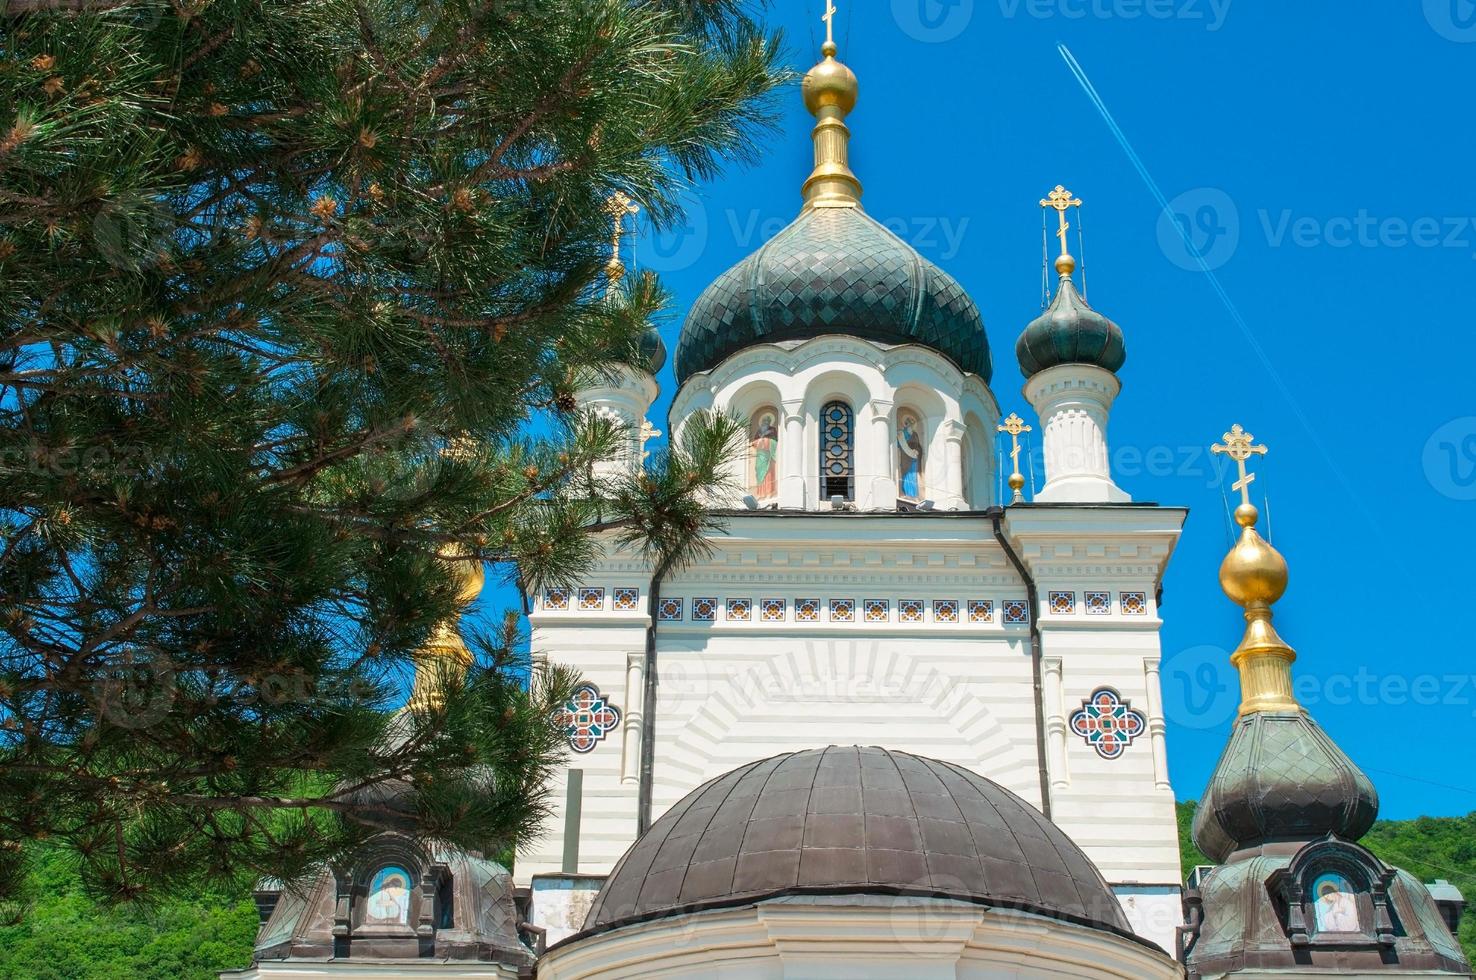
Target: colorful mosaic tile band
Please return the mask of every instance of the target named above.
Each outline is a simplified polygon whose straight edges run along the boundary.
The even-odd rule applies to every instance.
[[[718,598],[704,597],[692,599],[692,617],[694,622],[711,622],[715,621],[719,603]]]
[[[968,619],[971,624],[990,623],[994,622],[994,605],[993,600],[973,599],[968,601]]]
[[[1135,615],[1140,616],[1148,614],[1148,603],[1147,594],[1143,592],[1123,592],[1121,596],[1121,607],[1124,615]]]
[[[1103,687],[1097,689],[1070,718],[1070,729],[1092,746],[1101,758],[1111,760],[1120,757],[1136,738],[1146,730],[1146,718],[1137,711],[1113,688]]]
[[[639,588],[614,588],[613,593],[613,606],[615,611],[626,612],[632,612],[638,610],[640,592]]]
[[[599,745],[619,723],[622,713],[592,685],[584,684],[575,690],[570,699],[555,716],[557,724],[565,728],[566,737],[572,750],[579,754],[589,753]]]
[[[579,608],[583,611],[603,611],[605,590],[601,588],[580,588],[579,593]]]
[[[1074,592],[1066,591],[1050,591],[1049,596],[1050,608],[1052,613],[1058,615],[1071,615],[1076,613],[1076,600]]]
[[[853,622],[855,618],[855,601],[851,599],[830,599],[830,621],[835,622],[841,622],[846,623]]]
[[[750,599],[742,598],[729,598],[726,604],[726,621],[749,621],[751,617],[752,603]]]
[[[916,624],[924,622],[925,601],[920,599],[906,599],[898,601],[899,621],[906,624]]]
[[[659,605],[659,620],[665,622],[681,621],[683,617],[684,600],[679,598],[662,598]]]
[[[784,622],[787,618],[787,603],[785,599],[779,598],[767,598],[760,601],[761,620],[765,622]]]
[[[1029,603],[1025,600],[1006,600],[1003,604],[1004,620],[1005,624],[1025,624],[1029,622]]]
[[[820,621],[821,600],[817,599],[800,599],[795,602],[796,621],[803,623],[814,623]]]
[[[865,621],[869,623],[884,623],[890,620],[890,604],[888,599],[867,599],[864,603],[864,609]]]
[[[957,600],[947,599],[940,599],[933,602],[933,609],[934,621],[940,623],[957,623],[959,619],[959,604]]]
[[[545,589],[543,600],[544,610],[557,611],[569,610],[571,595],[569,588],[556,588]]]
[[[1111,592],[1087,591],[1085,595],[1085,607],[1088,615],[1111,615]]]

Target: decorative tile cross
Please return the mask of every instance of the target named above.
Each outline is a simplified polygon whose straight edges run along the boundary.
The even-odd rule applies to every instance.
[[[1112,687],[1100,687],[1082,703],[1082,708],[1070,717],[1070,729],[1096,750],[1101,758],[1111,760],[1120,757],[1133,740],[1146,730],[1146,718],[1136,710]]]
[[[590,753],[620,723],[621,711],[616,707],[592,685],[585,684],[577,688],[561,710],[556,713],[556,723],[565,728],[567,740],[575,753]]]

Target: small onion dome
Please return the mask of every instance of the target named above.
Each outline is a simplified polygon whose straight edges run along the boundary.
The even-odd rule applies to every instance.
[[[666,364],[668,357],[667,348],[659,332],[655,326],[650,326],[639,341],[639,363],[643,365],[652,376],[657,375]]]
[[[1028,326],[1017,341],[1016,352],[1023,374],[1028,378],[1052,367],[1064,364],[1084,364],[1096,366],[1115,373],[1125,363],[1126,353],[1122,330],[1108,318],[1093,310],[1079,294],[1068,273],[1063,273],[1056,296],[1048,310]]]
[[[1332,834],[1347,841],[1357,841],[1371,828],[1378,814],[1378,797],[1372,782],[1304,711],[1250,713],[1240,718],[1194,817],[1193,836],[1197,845],[1211,860],[1222,863],[1235,852],[1269,843],[1310,841]]]

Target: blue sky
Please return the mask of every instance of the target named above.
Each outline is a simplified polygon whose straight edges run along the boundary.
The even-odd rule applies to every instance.
[[[995,358],[994,390],[1004,410],[1029,415],[1012,349],[1022,327],[1039,312],[1041,285],[1040,197],[1061,182],[1085,200],[1085,274],[1091,302],[1124,327],[1130,353],[1110,431],[1119,482],[1136,497],[1193,509],[1166,582],[1163,646],[1172,776],[1180,799],[1198,798],[1227,736],[1238,694],[1227,660],[1243,629],[1239,613],[1218,590],[1216,571],[1228,544],[1221,467],[1204,450],[1236,421],[1272,447],[1255,489],[1269,495],[1274,541],[1292,563],[1292,589],[1277,610],[1280,632],[1298,651],[1299,693],[1316,718],[1379,786],[1386,818],[1476,811],[1476,780],[1462,762],[1476,721],[1476,665],[1470,652],[1476,509],[1476,401],[1464,294],[1476,271],[1476,194],[1468,178],[1476,144],[1468,100],[1476,59],[1476,2],[1457,0],[1372,4],[1192,0],[838,0],[841,56],[861,77],[852,153],[869,212],[957,276],[981,306]],[[783,96],[783,124],[761,164],[696,189],[686,227],[641,241],[636,264],[661,272],[683,315],[703,287],[794,217],[810,162],[809,119],[794,89]],[[1214,273],[1207,277],[1058,51],[1069,47]],[[780,0],[770,18],[787,28],[793,65],[808,68],[823,37],[823,1]],[[668,366],[656,415],[663,418],[675,384]],[[663,330],[674,349],[679,316]]]

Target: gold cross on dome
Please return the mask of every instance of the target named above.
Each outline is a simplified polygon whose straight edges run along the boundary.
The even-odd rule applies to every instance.
[[[1013,413],[998,426],[998,432],[1008,433],[1012,440],[1011,458],[1013,466],[1013,472],[1009,480],[1009,484],[1013,491],[1014,502],[1023,502],[1024,479],[1019,467],[1019,458],[1021,451],[1019,436],[1023,433],[1034,431],[1015,413]]]
[[[1066,217],[1066,212],[1072,207],[1080,208],[1083,204],[1082,200],[1074,197],[1063,185],[1058,185],[1047,198],[1040,201],[1040,206],[1044,208],[1052,208],[1058,211],[1059,225],[1057,236],[1060,240],[1062,256],[1068,254],[1067,233],[1070,227]]]
[[[627,216],[632,216],[640,212],[640,207],[634,204],[631,198],[622,191],[616,191],[607,201],[604,207],[605,212],[613,219],[612,240],[612,254],[618,258],[620,245],[624,232],[624,222]]]
[[[645,450],[645,444],[649,441],[660,437],[664,434],[655,428],[649,419],[643,419],[639,434],[639,439],[641,447],[641,458],[642,462],[648,459],[650,455],[649,451]]]
[[[1246,432],[1240,424],[1235,424],[1230,431],[1223,435],[1224,443],[1213,445],[1210,450],[1217,455],[1226,455],[1236,462],[1239,470],[1239,479],[1231,487],[1241,493],[1243,505],[1250,505],[1249,488],[1256,478],[1255,474],[1247,472],[1247,462],[1254,455],[1265,456],[1269,448],[1265,445],[1254,445],[1254,436]]]
[[[833,21],[835,16],[838,11],[833,0],[827,0],[827,9],[822,18],[826,25],[827,36],[826,40],[828,45],[834,43],[833,30]]]

